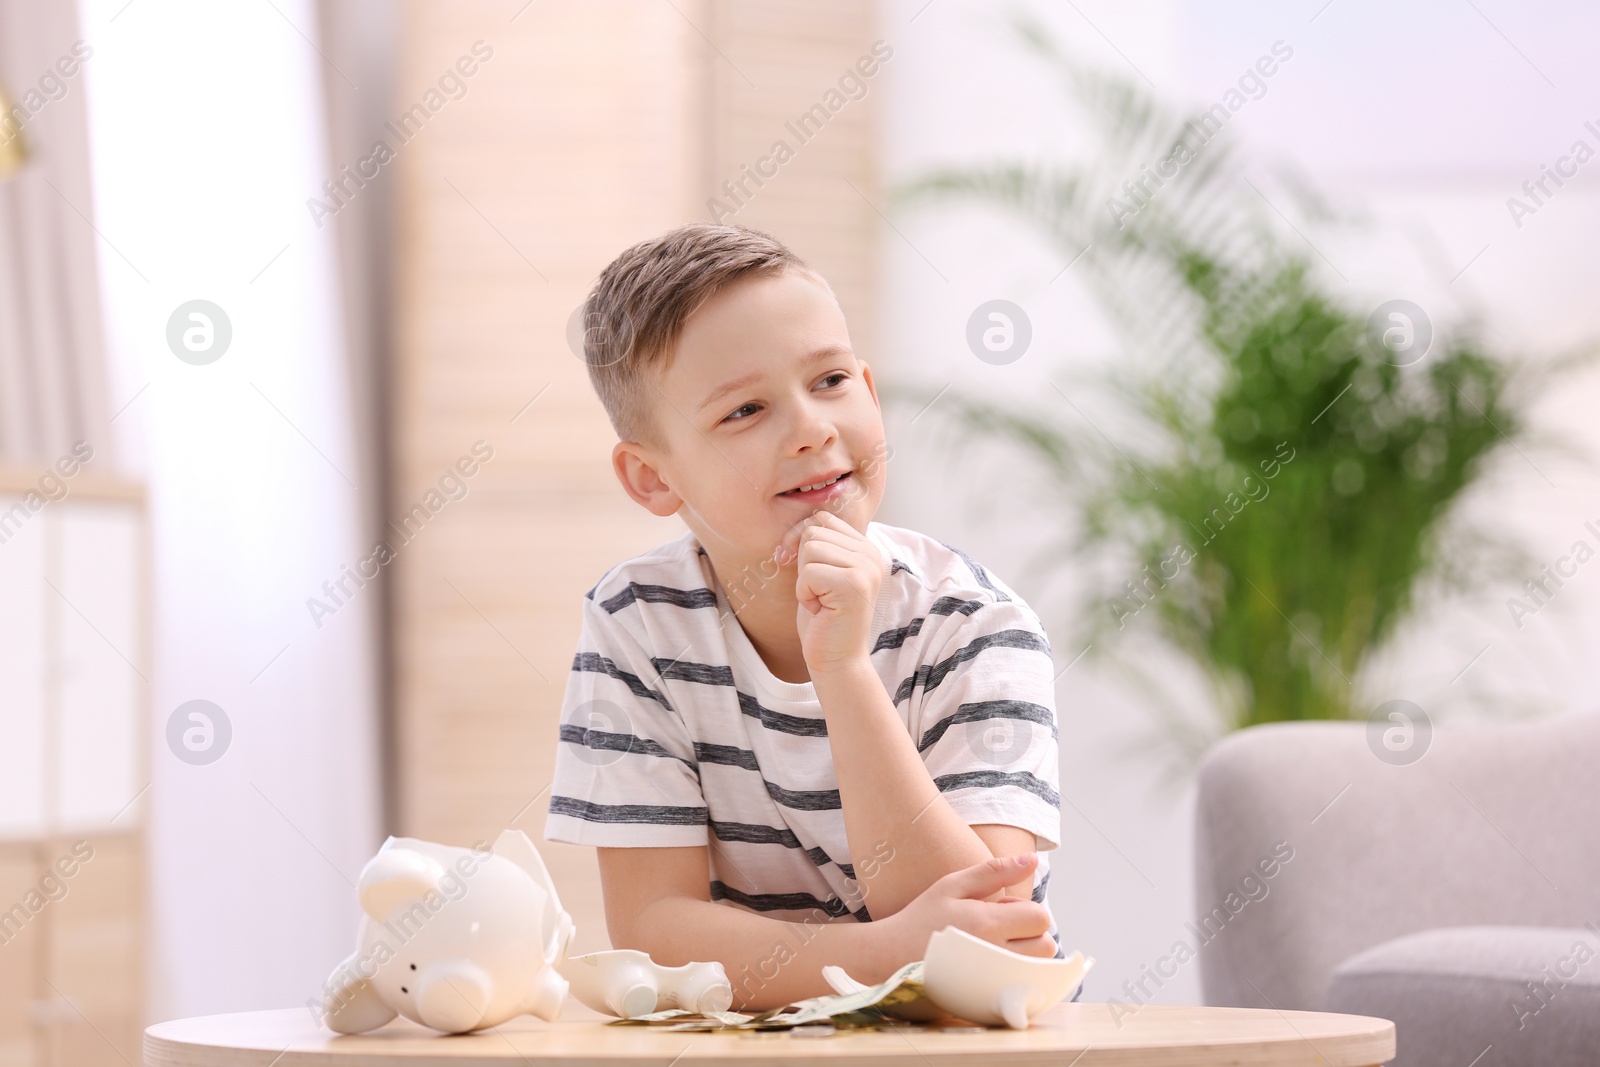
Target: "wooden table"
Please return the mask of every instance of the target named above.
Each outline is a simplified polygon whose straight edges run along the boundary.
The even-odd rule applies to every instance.
[[[146,1067],[302,1067],[315,1064],[330,1067],[431,1067],[448,1064],[540,1065],[653,1064],[662,1067],[762,1065],[773,1062],[976,1067],[1048,1064],[1052,1067],[1164,1067],[1182,1065],[1371,1067],[1395,1057],[1395,1027],[1391,1021],[1363,1016],[1310,1012],[1149,1005],[1117,1018],[1106,1003],[1063,1003],[1036,1019],[1028,1031],[941,1032],[910,1028],[819,1037],[721,1032],[692,1034],[603,1025],[606,1018],[569,999],[563,1018],[551,1024],[527,1015],[492,1030],[448,1037],[401,1019],[363,1036],[337,1035],[317,1025],[305,1008],[207,1016],[149,1026],[143,1043]]]

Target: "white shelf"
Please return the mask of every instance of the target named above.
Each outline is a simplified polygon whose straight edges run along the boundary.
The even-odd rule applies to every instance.
[[[0,673],[0,825],[0,840],[130,831],[138,826],[143,805],[130,806],[147,781],[143,711],[148,689],[142,600],[145,568],[142,497],[123,486],[109,493],[80,493],[76,484],[70,496],[32,511],[17,487],[0,482]]]

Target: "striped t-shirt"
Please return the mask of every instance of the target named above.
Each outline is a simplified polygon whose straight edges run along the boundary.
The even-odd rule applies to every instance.
[[[710,899],[789,921],[869,921],[870,894],[856,884],[823,711],[811,683],[784,682],[770,672],[738,622],[708,557],[691,532],[610,569],[582,602],[584,623],[565,694],[545,838],[554,841],[609,847],[709,846]],[[1007,585],[959,551],[918,532],[872,522],[867,533],[890,564],[875,609],[871,661],[942,796],[968,824],[1003,823],[1032,832],[1040,856],[1032,899],[1044,903],[1049,873],[1047,851],[1060,845],[1059,768],[1051,654],[1039,618]]]

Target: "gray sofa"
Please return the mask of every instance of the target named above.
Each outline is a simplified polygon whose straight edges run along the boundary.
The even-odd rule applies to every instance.
[[[1408,752],[1385,747],[1380,730],[1365,723],[1300,722],[1265,725],[1231,734],[1209,752],[1199,772],[1196,818],[1196,925],[1203,996],[1206,1004],[1336,1011],[1390,1018],[1396,1023],[1397,1063],[1409,1067],[1484,1067],[1600,1065],[1600,714],[1584,713],[1513,725],[1474,725],[1415,732]]]

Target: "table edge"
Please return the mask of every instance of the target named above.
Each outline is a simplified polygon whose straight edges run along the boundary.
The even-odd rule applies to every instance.
[[[258,1019],[263,1016],[299,1014],[303,1007],[197,1016],[152,1024],[143,1030],[142,1057],[145,1067],[190,1067],[201,1062],[252,1062],[263,1053],[281,1057],[273,1062],[284,1067],[315,1064],[360,1067],[402,1064],[413,1067],[450,1063],[515,1063],[525,1055],[508,1041],[513,1057],[479,1057],[457,1050],[420,1048],[414,1043],[404,1052],[374,1048],[344,1051],[325,1048],[292,1049],[293,1042],[281,1050],[264,1044],[223,1045],[214,1038],[183,1037],[182,1028],[229,1019]],[[1278,1063],[1286,1053],[1309,1045],[1322,1060],[1340,1067],[1372,1067],[1392,1060],[1396,1052],[1396,1028],[1392,1019],[1343,1013],[1230,1008],[1220,1009],[1279,1016],[1294,1026],[1294,1017],[1303,1015],[1369,1021],[1376,1025],[1342,1034],[1318,1035],[1323,1044],[1337,1043],[1337,1057],[1330,1062],[1318,1042],[1306,1037],[1233,1040],[1217,1035],[1181,1047],[1162,1039],[1147,1045],[1102,1047],[1106,1063],[1129,1062],[1153,1052],[1183,1048],[1189,1055],[1172,1063]],[[1074,1048],[959,1049],[945,1060],[952,1065],[964,1063],[983,1064],[1002,1057],[1013,1067],[1034,1063],[1059,1065],[1061,1054]],[[685,1067],[699,1062],[734,1067],[744,1063],[805,1062],[805,1054],[796,1048],[793,1058],[766,1044],[753,1043],[744,1055],[725,1047],[712,1056],[690,1055],[687,1047],[674,1062]],[[808,1048],[830,1063],[930,1063],[925,1054],[908,1040],[903,1052]],[[566,1050],[539,1063],[595,1065],[639,1062],[637,1049],[579,1055]],[[558,1020],[541,1026],[576,1026],[596,1021],[583,1018]],[[1208,1006],[1148,1005],[1169,1010]],[[1104,1058],[1092,1055],[1084,1060],[1085,1067]],[[726,1035],[686,1035],[727,1040]],[[1081,1047],[1080,1056],[1097,1047],[1092,1044]]]

